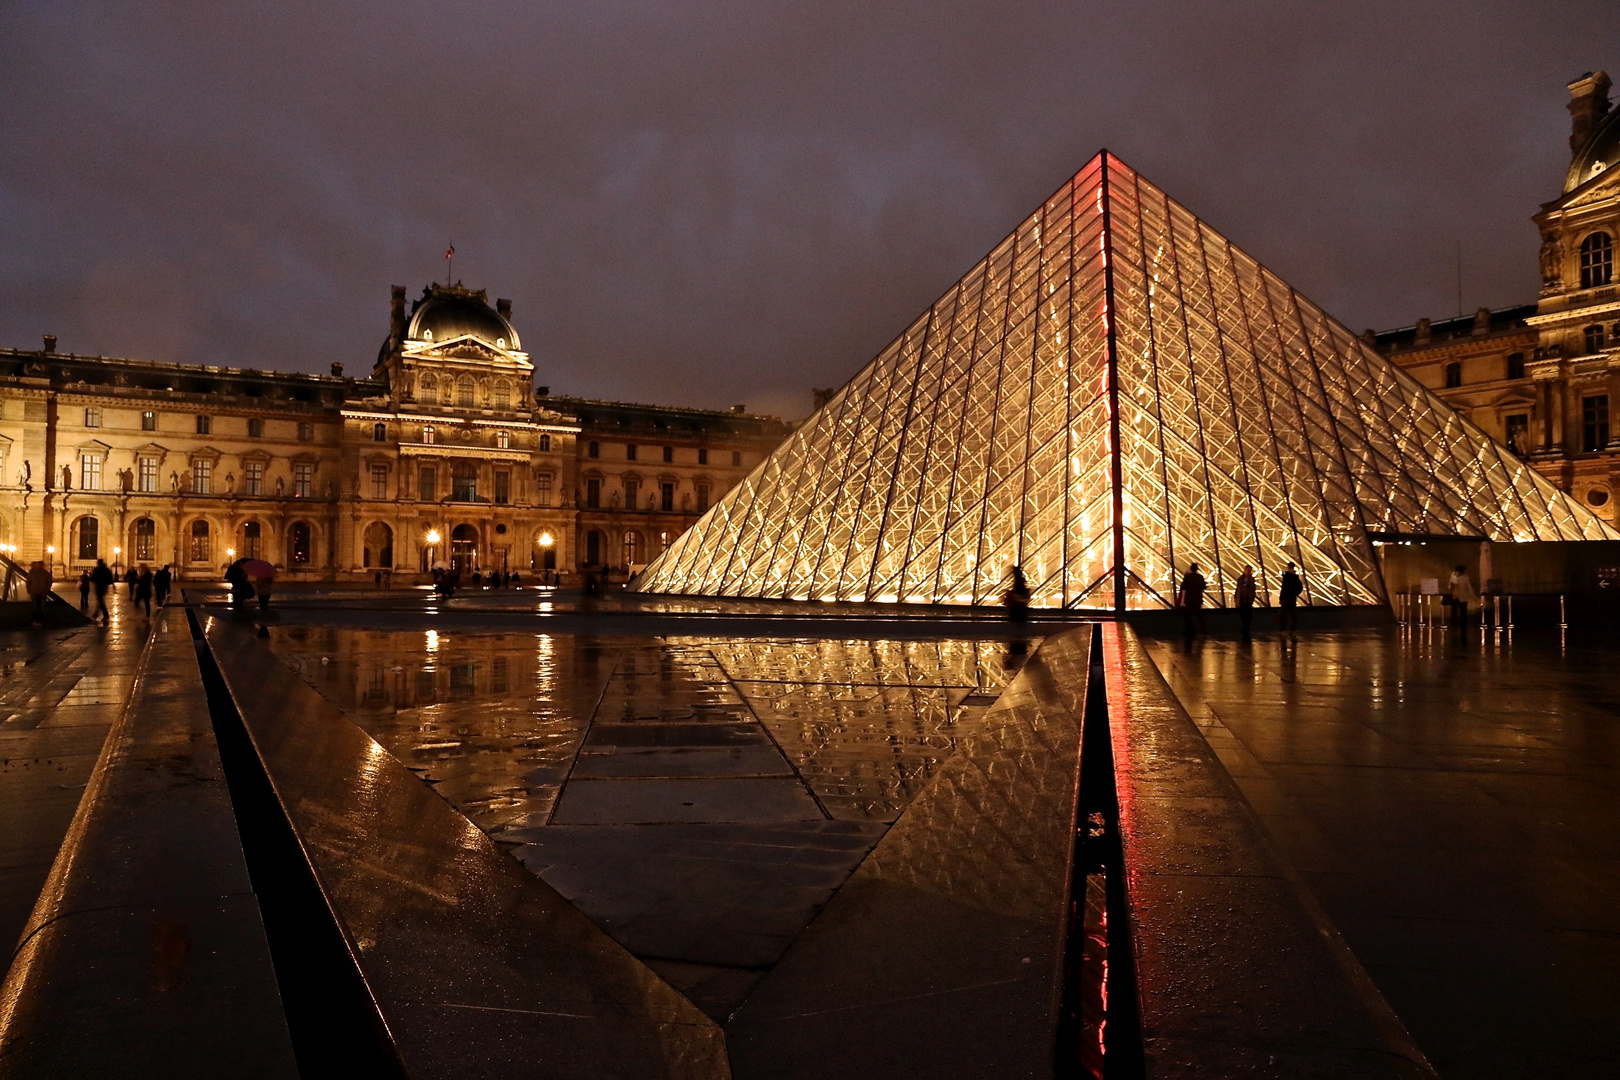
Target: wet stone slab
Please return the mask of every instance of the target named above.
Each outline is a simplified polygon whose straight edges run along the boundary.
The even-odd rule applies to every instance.
[[[601,927],[717,1020],[730,1015],[985,715],[1024,656],[1002,642],[787,639],[714,640],[551,634],[400,632],[307,626],[272,629],[272,647],[305,679],[450,802]]]

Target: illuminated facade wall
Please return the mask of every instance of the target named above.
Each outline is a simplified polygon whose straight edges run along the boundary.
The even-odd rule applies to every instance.
[[[1336,322],[1114,157],[1101,153],[1030,216],[641,576],[644,591],[767,597],[972,604],[999,604],[1014,563],[1025,568],[1037,605],[1115,609],[1166,606],[1189,562],[1202,566],[1215,603],[1228,602],[1243,564],[1254,565],[1263,603],[1274,596],[1285,561],[1298,562],[1314,604],[1366,604],[1382,598],[1371,541],[1378,532],[1479,536],[1500,540],[1615,538],[1616,534]]]

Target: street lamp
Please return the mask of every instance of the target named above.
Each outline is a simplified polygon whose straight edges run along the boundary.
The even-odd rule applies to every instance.
[[[426,542],[428,545],[428,562],[430,571],[434,568],[435,558],[435,549],[441,538],[440,533],[435,529],[429,529],[425,537]]]
[[[121,557],[121,547],[115,545],[112,550],[114,555],[114,566],[115,572],[121,564],[120,555]]]
[[[550,532],[542,532],[538,538],[537,543],[548,556],[555,542],[554,538]],[[547,557],[543,554],[541,568],[542,574],[541,585],[547,584],[546,575],[551,568],[546,566]]]
[[[47,545],[45,549],[47,556],[47,569],[54,574],[54,554],[55,550],[54,545]]]

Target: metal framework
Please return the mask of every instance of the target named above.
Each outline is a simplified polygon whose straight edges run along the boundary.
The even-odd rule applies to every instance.
[[[1371,604],[1383,599],[1371,539],[1376,534],[1480,536],[1503,541],[1620,538],[1618,534],[1274,275],[1105,151],[1085,166],[637,578],[636,587],[649,592],[834,600],[995,605],[1008,587],[1011,565],[1023,566],[1037,606],[1124,609],[1166,605],[1189,562],[1201,565],[1216,604],[1228,599],[1244,563],[1254,567],[1263,603],[1275,594],[1285,562],[1296,562],[1315,604]]]

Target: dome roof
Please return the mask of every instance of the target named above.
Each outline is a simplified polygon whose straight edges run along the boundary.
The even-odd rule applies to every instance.
[[[1571,165],[1564,188],[1566,194],[1609,169],[1620,167],[1620,107],[1615,107],[1599,123],[1586,147],[1576,156]]]
[[[508,319],[488,304],[486,291],[466,289],[458,285],[434,285],[424,290],[424,296],[414,304],[406,335],[411,340],[439,343],[469,336],[491,347],[509,351],[521,351],[519,336]]]

